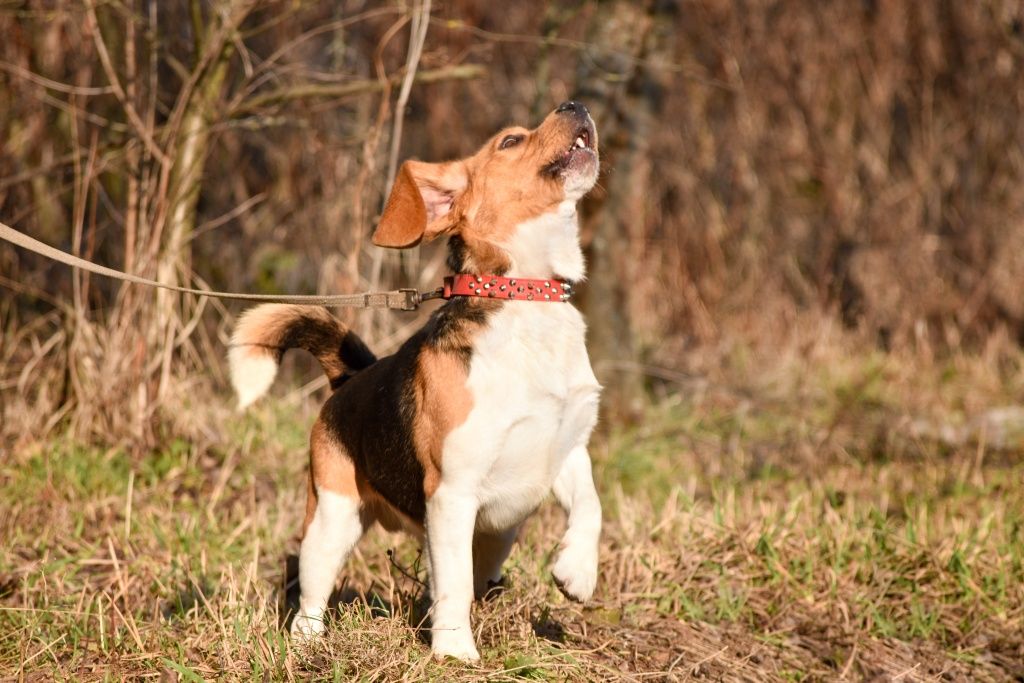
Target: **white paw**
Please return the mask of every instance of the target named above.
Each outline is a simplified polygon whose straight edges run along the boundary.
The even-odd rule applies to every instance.
[[[581,602],[587,600],[593,595],[597,582],[597,571],[598,567],[597,556],[595,552],[582,551],[572,546],[566,546],[559,554],[552,571],[553,576],[557,586],[568,598]]]
[[[477,662],[480,658],[469,629],[464,628],[448,629],[442,629],[434,628],[432,632],[432,652],[435,659],[442,660],[446,657],[451,657],[466,662]]]
[[[307,642],[322,634],[325,630],[326,626],[322,615],[316,616],[306,614],[301,612],[294,617],[291,626],[291,634],[293,638],[298,641]]]

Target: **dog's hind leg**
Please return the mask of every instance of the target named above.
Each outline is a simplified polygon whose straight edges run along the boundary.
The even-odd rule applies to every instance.
[[[517,535],[518,526],[503,532],[493,533],[476,532],[473,543],[474,587],[475,596],[480,599],[491,589],[500,585],[502,577],[502,565],[507,558]]]
[[[327,436],[320,422],[314,425],[311,441],[311,467],[306,519],[299,560],[300,601],[299,610],[292,623],[291,632],[294,637],[308,638],[324,631],[324,615],[339,571],[352,550],[365,531],[374,521],[373,516],[362,503],[356,482],[355,468],[343,448]]]

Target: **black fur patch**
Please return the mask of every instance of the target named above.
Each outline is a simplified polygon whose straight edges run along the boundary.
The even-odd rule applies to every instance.
[[[467,247],[462,237],[456,234],[451,237],[448,242],[448,249],[447,264],[450,270],[454,273],[464,273],[467,266]]]
[[[359,471],[386,500],[413,520],[423,521],[425,514],[424,469],[416,456],[413,434],[415,415],[414,381],[420,353],[429,348],[458,355],[468,368],[472,350],[466,343],[465,325],[484,325],[489,311],[501,306],[500,301],[452,299],[435,312],[425,326],[406,341],[395,354],[381,359],[345,379],[324,405],[321,416],[329,431],[344,447]],[[356,365],[343,356],[350,368]]]
[[[377,359],[376,355],[369,349],[359,336],[352,332],[348,332],[341,341],[339,352],[339,356],[347,368],[354,372],[368,367],[374,363]]]
[[[412,384],[418,355],[422,347],[423,335],[419,333],[408,340],[396,354],[384,358],[352,376],[339,387],[324,406],[321,415],[327,427],[345,448],[358,470],[380,494],[394,506],[412,519],[422,521],[425,515],[424,470],[416,456],[413,440],[413,423],[415,407]]]
[[[335,390],[356,373],[368,367],[377,361],[377,357],[366,345],[359,336],[350,331],[342,338],[338,352],[346,370],[340,377],[330,379],[330,387]]]
[[[560,156],[553,161],[547,164],[540,169],[539,174],[542,177],[554,179],[559,177],[566,167],[568,162],[568,157]]]
[[[282,351],[292,348],[299,348],[307,350],[315,355],[321,352],[334,347],[337,342],[338,332],[334,326],[325,324],[323,320],[309,316],[303,315],[295,320],[285,328],[278,344]]]
[[[437,349],[457,355],[464,366],[468,370],[473,348],[466,341],[466,336],[461,328],[465,325],[481,326],[486,323],[488,315],[493,308],[504,305],[500,302],[485,302],[481,300],[473,300],[463,297],[453,299],[435,313],[423,331],[427,334],[427,343]]]

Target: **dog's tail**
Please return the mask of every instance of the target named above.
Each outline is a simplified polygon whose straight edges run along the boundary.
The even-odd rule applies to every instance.
[[[374,363],[377,359],[360,338],[324,308],[279,304],[264,304],[248,310],[238,320],[232,337],[228,354],[231,382],[237,394],[240,408],[245,408],[263,395],[272,384],[284,352],[291,348],[301,348],[311,353],[319,361],[333,389],[339,386],[348,376]]]

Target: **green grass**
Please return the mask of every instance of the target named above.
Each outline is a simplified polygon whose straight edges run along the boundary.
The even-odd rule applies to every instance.
[[[19,447],[0,466],[0,678],[38,676],[69,680],[174,675],[179,680],[236,679],[413,680],[600,680],[699,675],[730,680],[822,680],[885,677],[997,680],[1024,676],[1024,458],[1016,447],[928,440],[906,430],[908,414],[969,424],[964,405],[1011,401],[1019,385],[1013,377],[988,384],[980,399],[971,366],[941,367],[907,385],[906,371],[893,359],[869,356],[748,380],[746,370],[703,395],[670,394],[650,407],[640,423],[599,438],[592,449],[606,516],[599,593],[590,605],[569,604],[552,585],[547,571],[563,525],[561,513],[549,504],[528,525],[507,566],[509,589],[473,610],[483,661],[479,668],[432,660],[419,632],[424,578],[414,543],[378,530],[366,538],[343,572],[346,595],[326,639],[312,648],[295,647],[280,626],[288,555],[295,553],[304,500],[305,444],[313,407],[268,402],[243,418],[207,409],[198,397],[189,409],[214,432],[208,439],[176,438],[152,453],[93,447],[61,439]],[[931,391],[932,405],[919,404],[921,393]]]

